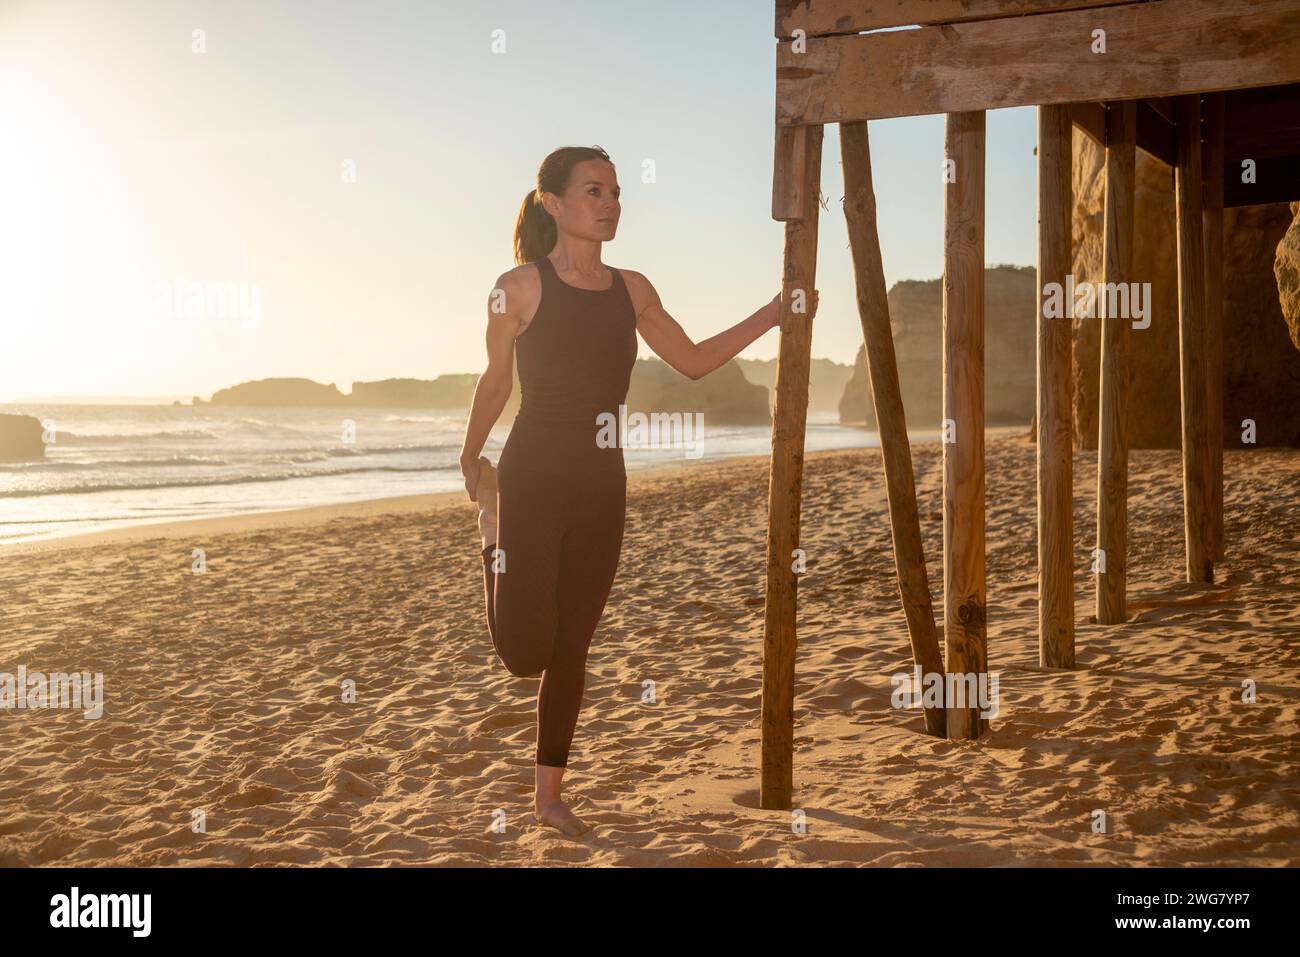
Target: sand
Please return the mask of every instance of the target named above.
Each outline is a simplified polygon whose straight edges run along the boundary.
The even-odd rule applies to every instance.
[[[882,865],[1295,865],[1300,854],[1300,452],[1226,452],[1227,552],[1214,586],[1183,584],[1179,453],[1141,450],[1132,454],[1130,597],[1137,605],[1127,625],[1095,626],[1087,565],[1094,532],[1095,454],[1075,455],[1077,671],[1037,667],[1034,447],[1016,434],[988,440],[989,666],[1000,675],[1001,711],[981,742],[950,742],[925,736],[920,712],[891,709],[891,675],[910,668],[906,627],[898,600],[878,451],[812,453],[807,457],[802,528],[810,566],[800,585],[794,788],[805,831],[792,828],[794,814],[757,808],[767,468],[763,457],[632,474],[621,568],[594,645],[564,793],[594,831],[574,841],[530,821],[537,679],[513,678],[495,658],[486,628],[474,506],[460,493],[104,533],[90,538],[0,548],[0,588],[5,596],[0,668],[103,672],[104,717],[57,709],[0,711],[0,865],[424,864],[687,865],[859,864]],[[940,449],[918,444],[914,458],[935,605],[941,592]],[[1258,703],[1241,703],[1242,680],[1257,682]],[[207,572],[192,573],[192,548],[206,551]],[[1109,833],[1092,832],[1095,809],[1107,812]],[[642,703],[644,682],[655,682],[656,703]],[[356,682],[355,704],[340,699],[347,680]],[[192,830],[193,811],[205,812],[206,833]]]

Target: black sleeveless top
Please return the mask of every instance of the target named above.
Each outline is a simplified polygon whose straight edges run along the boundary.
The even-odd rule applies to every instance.
[[[620,429],[620,407],[625,401],[638,349],[635,309],[620,271],[611,267],[612,285],[603,291],[575,287],[560,279],[547,255],[537,259],[542,292],[535,316],[514,341],[522,401],[498,467],[561,474],[615,473],[626,476]]]

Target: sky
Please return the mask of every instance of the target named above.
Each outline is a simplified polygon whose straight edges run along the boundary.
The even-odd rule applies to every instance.
[[[352,381],[484,371],[488,295],[500,273],[514,267],[511,232],[544,155],[562,145],[600,145],[617,167],[623,210],[617,236],[601,253],[606,265],[639,270],[655,285],[665,308],[697,342],[739,322],[780,292],[783,226],[771,219],[775,47],[772,0],[483,0],[455,3],[438,0],[113,0],[0,0],[0,402],[47,395],[201,395],[244,380],[298,375],[349,388]],[[870,122],[873,167],[886,281],[938,278],[942,272],[942,115]],[[988,113],[986,262],[1033,265],[1036,229],[1033,107]],[[862,340],[843,214],[838,127],[825,128],[813,356],[851,363]],[[775,358],[780,335],[773,329],[740,356]]]

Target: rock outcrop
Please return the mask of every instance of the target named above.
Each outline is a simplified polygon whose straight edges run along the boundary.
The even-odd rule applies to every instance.
[[[1034,414],[1036,357],[1035,332],[1036,274],[1033,267],[997,266],[985,270],[985,422],[990,426],[1028,423]],[[909,430],[939,430],[942,418],[942,279],[899,281],[887,292],[904,408]],[[868,381],[864,349],[860,345],[851,378],[839,403],[841,424],[864,424],[873,430],[877,425]]]
[[[372,382],[354,382],[349,398],[351,406],[401,408],[464,409],[469,407],[478,376],[471,373],[460,374],[446,374],[431,380],[408,378],[385,379]]]
[[[45,446],[42,440],[43,429],[40,420],[34,416],[17,414],[0,414],[0,460],[34,461],[43,459],[45,455]]]
[[[348,398],[341,393],[334,384],[324,385],[305,378],[270,378],[247,382],[215,392],[209,404],[231,406],[263,406],[326,407],[345,406],[349,404]]]
[[[809,384],[809,412],[833,412],[838,410],[843,393],[854,372],[854,366],[824,358],[813,358],[810,363]],[[749,382],[766,387],[773,403],[777,368],[777,359],[756,360],[752,359],[736,359],[745,377]]]
[[[1293,344],[1278,299],[1279,281],[1273,275],[1277,248],[1293,218],[1287,203],[1232,208],[1225,211],[1224,270],[1224,440],[1227,448],[1240,448],[1245,418],[1256,422],[1256,445],[1300,445],[1300,353]],[[1136,448],[1178,448],[1181,444],[1181,411],[1178,330],[1177,249],[1173,169],[1138,150],[1136,168],[1134,282],[1150,283],[1150,328],[1129,330],[1129,445]],[[1101,282],[1104,220],[1104,150],[1077,128],[1073,136],[1074,246],[1073,274],[1076,282]],[[1076,317],[1073,342],[1075,448],[1096,448],[1100,349],[1100,320]]]
[[[1292,202],[1289,207],[1292,217],[1291,225],[1277,245],[1274,269],[1282,313],[1288,327],[1292,343],[1300,351],[1300,202]]]
[[[325,385],[303,378],[275,378],[247,382],[216,392],[209,404],[229,406],[265,406],[451,409],[468,412],[479,376],[473,374],[447,374],[434,380],[396,379],[354,383],[351,394],[344,395],[333,384]],[[703,412],[707,424],[750,425],[771,423],[769,389],[747,381],[735,359],[700,380],[691,380],[657,359],[639,359],[633,369],[627,401],[628,411]],[[521,395],[516,370],[514,387],[500,419],[503,424],[511,421],[517,413]]]
[[[626,402],[628,412],[703,412],[705,428],[712,424],[739,425],[771,425],[771,403],[775,399],[764,386],[749,382],[734,359],[698,380],[693,380],[673,369],[660,359],[637,359],[632,375]]]

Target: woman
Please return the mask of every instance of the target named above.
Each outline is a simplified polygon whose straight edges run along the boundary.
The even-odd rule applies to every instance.
[[[515,268],[501,275],[489,297],[487,339],[488,365],[476,388],[460,461],[468,496],[478,503],[488,625],[496,653],[512,675],[542,676],[538,705],[534,818],[573,837],[589,829],[561,802],[560,789],[584,689],[587,650],[615,577],[624,531],[626,479],[622,447],[597,443],[597,416],[606,412],[617,418],[638,352],[637,333],[669,366],[696,380],[724,364],[780,321],[780,295],[739,323],[697,345],[663,308],[653,285],[639,272],[606,267],[601,260],[602,243],[614,239],[621,211],[615,167],[601,148],[565,147],[552,152],[540,165],[536,187],[525,196],[515,227]],[[479,452],[512,392],[512,356],[517,349],[522,404],[495,469]],[[808,313],[815,314],[815,292]]]

